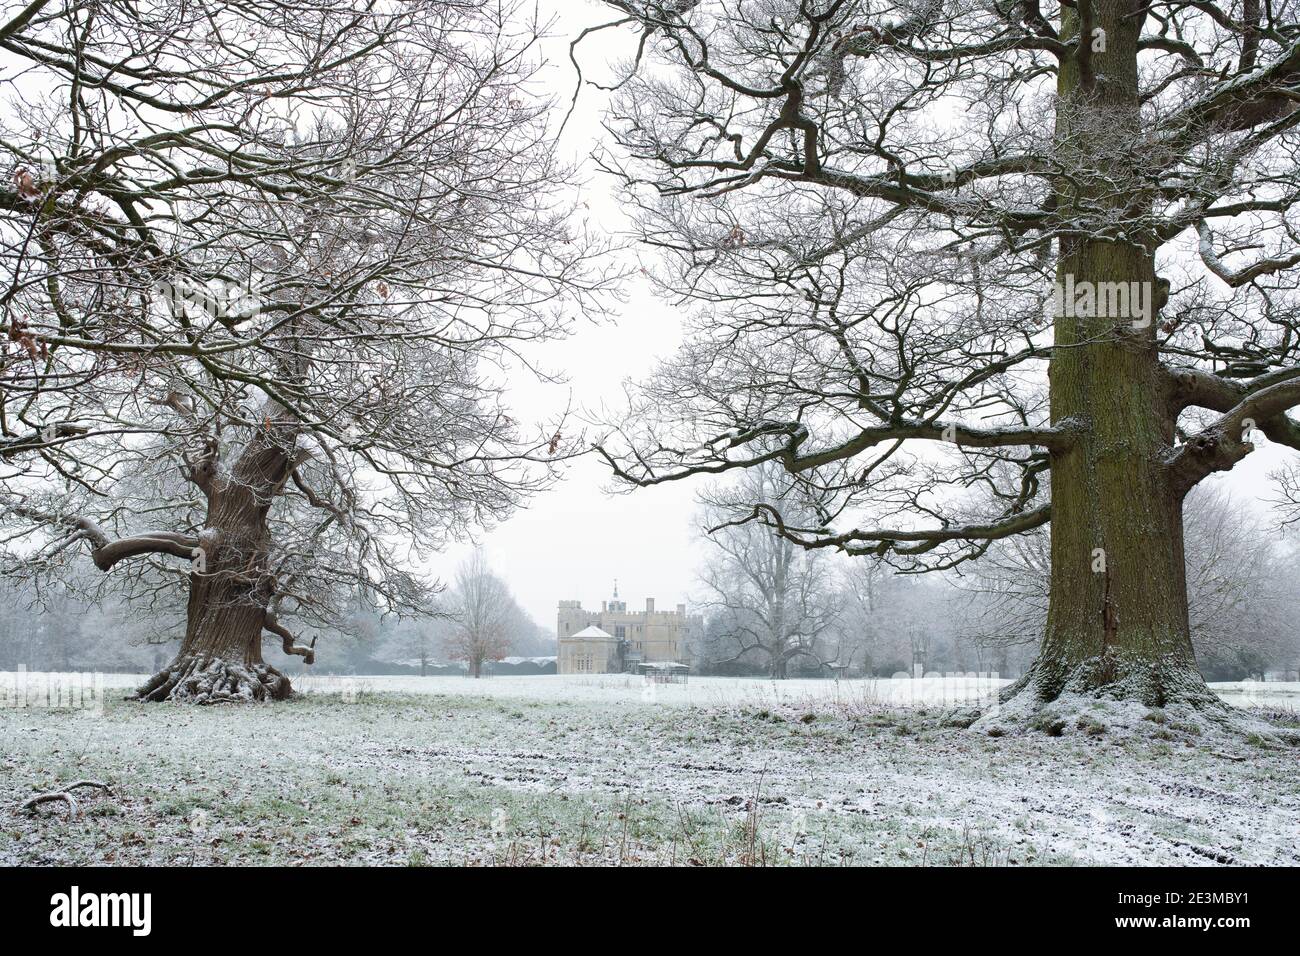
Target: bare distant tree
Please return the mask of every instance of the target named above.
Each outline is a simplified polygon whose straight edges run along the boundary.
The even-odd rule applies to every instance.
[[[482,551],[477,551],[459,567],[447,598],[445,612],[451,624],[445,638],[445,649],[451,659],[465,662],[473,678],[479,678],[484,662],[502,660],[508,653],[525,617],[511,595],[507,584],[491,570]]]
[[[1271,476],[1278,486],[1279,494],[1272,503],[1279,516],[1284,527],[1292,528],[1300,523],[1300,463],[1289,463],[1289,466],[1276,471]]]
[[[841,611],[833,630],[837,649],[836,662],[848,666],[859,665],[865,673],[872,674],[880,667],[886,667],[891,673],[908,667],[908,662],[900,650],[898,639],[904,629],[898,614],[898,602],[893,599],[893,571],[886,563],[873,560],[851,562],[839,568],[837,581],[841,594]]]
[[[957,584],[974,597],[964,617],[963,628],[979,646],[989,648],[1018,647],[1039,642],[1046,623],[1050,589],[1050,540],[1045,533],[1038,532],[1015,537],[994,545],[980,562],[966,569]]]
[[[502,404],[507,375],[531,367],[521,348],[560,334],[601,281],[548,135],[548,104],[532,87],[539,24],[507,4],[422,0],[391,4],[365,0],[85,3],[29,3],[0,26],[0,41],[11,76],[0,141],[13,166],[12,189],[0,192],[0,254],[8,277],[0,301],[10,340],[0,383],[3,513],[14,544],[9,568],[20,575],[58,564],[79,548],[130,592],[185,588],[188,618],[178,657],[138,692],[141,699],[207,702],[285,697],[290,682],[262,659],[263,634],[310,663],[315,650],[290,628],[335,624],[355,594],[375,607],[424,610],[431,588],[410,569],[450,534],[499,519],[547,482],[572,441],[559,424],[521,425]]]
[[[608,0],[615,17],[600,29],[637,31],[637,55],[617,77],[607,167],[620,178],[646,244],[662,253],[659,278],[667,295],[701,304],[684,346],[638,389],[603,450],[619,478],[635,486],[778,463],[820,504],[815,519],[795,526],[756,500],[749,514],[805,547],[875,555],[908,569],[955,567],[985,554],[992,544],[1050,524],[1050,605],[1035,666],[1009,693],[998,720],[1032,724],[1031,713],[1065,693],[1225,711],[1197,673],[1188,620],[1182,527],[1183,496],[1211,473],[1229,470],[1263,440],[1300,450],[1300,329],[1296,292],[1300,33],[1295,2],[1146,4],[1123,0],[1029,3],[866,2],[862,0],[691,0],[681,3]]]
[[[759,501],[784,513],[800,508],[796,499],[782,500],[779,469],[768,467],[743,473],[738,487],[721,486],[701,495],[706,526],[713,549],[700,575],[707,592],[701,604],[714,612],[719,630],[713,637],[730,651],[727,661],[757,656],[766,663],[771,678],[785,679],[791,662],[802,657],[817,665],[833,658],[821,641],[836,617],[836,599],[829,570],[822,555],[806,551],[762,525],[743,520],[750,501]]]
[[[436,660],[439,648],[445,645],[446,633],[451,623],[442,617],[409,619],[399,622],[395,627],[385,649],[388,655],[404,661],[411,660],[418,662],[420,676],[426,676],[428,666]]]
[[[846,667],[859,665],[864,673],[873,674],[884,649],[886,635],[890,628],[886,619],[884,593],[888,566],[874,560],[851,563],[840,571],[841,611],[833,631],[836,645],[836,662]]]
[[[837,578],[842,608],[833,630],[842,663],[859,665],[864,672],[889,676],[901,671],[909,674],[948,671],[988,670],[988,662],[977,656],[975,660],[969,660],[959,625],[960,611],[970,598],[943,577],[900,574],[884,562],[857,558],[843,565]]]

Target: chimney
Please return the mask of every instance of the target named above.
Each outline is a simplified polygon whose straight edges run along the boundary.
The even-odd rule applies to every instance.
[[[684,617],[686,613],[686,605],[681,603],[677,604],[677,613]]]
[[[608,602],[606,601],[602,601],[602,612],[606,612],[608,609]]]
[[[645,606],[647,613],[653,613],[655,610],[655,598],[646,598]]]

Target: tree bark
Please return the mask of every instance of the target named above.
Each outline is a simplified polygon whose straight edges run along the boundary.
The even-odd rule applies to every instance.
[[[1051,452],[1051,573],[1048,620],[1038,660],[1004,698],[1004,708],[1016,701],[1030,711],[1067,693],[1132,700],[1154,707],[1180,702],[1200,707],[1219,705],[1196,669],[1189,628],[1182,532],[1182,494],[1167,465],[1176,423],[1155,343],[1161,297],[1149,244],[1136,236],[1118,240],[1084,238],[1062,241],[1057,284],[1139,283],[1150,305],[1144,316],[1132,308],[1130,317],[1072,315],[1060,308],[1055,320],[1055,352],[1049,369],[1052,424],[1073,420],[1084,425],[1077,443]],[[1137,93],[1137,42],[1143,20],[1124,2],[1094,0],[1089,9],[1105,36],[1105,50],[1065,65],[1059,78],[1058,147],[1076,173],[1057,195],[1061,208],[1081,219],[1085,208],[1097,215],[1133,216],[1129,150],[1141,143]],[[1079,14],[1065,9],[1065,38],[1079,33]],[[1085,23],[1084,45],[1092,33]]]
[[[271,541],[266,515],[292,470],[292,432],[282,424],[273,424],[269,414],[265,425],[242,452],[228,477],[217,477],[211,468],[194,478],[209,498],[207,517],[190,578],[186,631],[177,657],[136,692],[141,701],[174,700],[202,704],[287,699],[292,691],[289,679],[262,659],[263,630],[269,629],[283,637],[286,651],[312,661],[312,650],[294,646],[288,632],[276,623],[268,608],[276,586],[267,564]]]

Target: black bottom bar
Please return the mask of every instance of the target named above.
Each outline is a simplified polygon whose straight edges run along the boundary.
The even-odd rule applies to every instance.
[[[742,935],[776,917],[792,928],[807,917],[810,934],[831,926],[913,927],[929,943],[939,939],[975,941],[987,933],[1045,924],[1070,942],[1099,935],[1198,934],[1228,943],[1242,933],[1275,932],[1294,926],[1294,897],[1287,889],[1291,873],[1264,869],[891,869],[672,871],[626,869],[616,874],[594,870],[306,869],[150,869],[74,868],[0,870],[0,922],[10,934],[118,941],[127,944],[202,940],[208,935],[256,924],[261,938],[272,938],[279,927],[295,943],[391,930],[408,931],[412,923],[477,926],[496,937],[517,933],[536,942],[550,929],[573,931],[572,917],[581,911],[584,934],[604,927],[624,932],[638,901],[658,900],[645,915],[656,922],[705,916],[719,931],[729,926]],[[577,905],[612,893],[606,906]]]

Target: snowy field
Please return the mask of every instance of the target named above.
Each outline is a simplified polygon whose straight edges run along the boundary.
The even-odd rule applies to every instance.
[[[283,705],[206,708],[126,704],[119,693],[139,678],[112,674],[90,689],[63,675],[43,687],[56,707],[40,706],[41,675],[26,675],[28,706],[16,706],[5,674],[0,679],[0,796],[0,864],[382,863],[975,864],[1300,864],[1300,793],[1296,752],[1259,738],[1214,739],[1152,710],[1136,733],[1098,711],[1097,720],[1057,738],[1040,733],[996,738],[942,724],[945,707],[993,691],[973,681],[785,681],[692,678],[686,685],[652,684],[621,676],[547,677],[298,679],[306,694]],[[1292,723],[1300,685],[1219,686],[1233,703],[1266,705]],[[87,778],[109,783],[111,790],[78,789],[76,816],[63,803],[22,811],[28,797]]]

